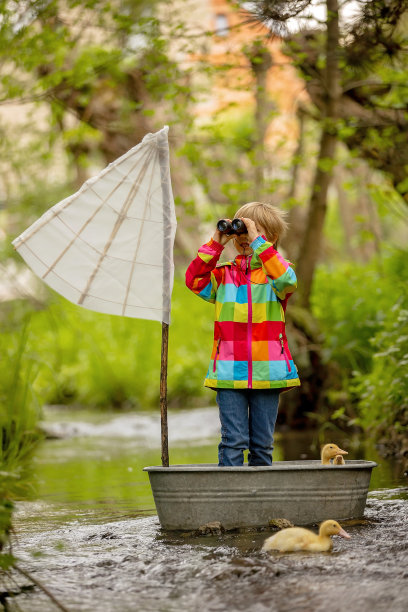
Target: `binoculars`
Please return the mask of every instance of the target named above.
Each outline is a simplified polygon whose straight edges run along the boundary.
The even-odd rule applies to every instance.
[[[218,220],[217,227],[218,231],[227,235],[238,234],[236,235],[247,233],[247,229],[245,223],[240,219],[233,219],[232,222],[224,219]]]

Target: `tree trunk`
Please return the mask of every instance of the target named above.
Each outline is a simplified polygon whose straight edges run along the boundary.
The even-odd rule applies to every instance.
[[[331,170],[327,168],[323,169],[329,159],[333,160],[337,140],[336,136],[323,130],[320,141],[319,154],[313,184],[311,199],[309,205],[308,218],[304,236],[300,250],[297,270],[297,274],[300,280],[299,300],[302,306],[309,309],[311,292],[315,270],[321,252],[323,231],[327,208],[327,196],[332,174]]]
[[[340,82],[338,64],[339,34],[339,21],[338,0],[326,0],[327,14],[326,57],[325,86],[325,103],[323,124],[318,157],[309,208],[306,228],[299,255],[297,273],[300,280],[300,287],[298,299],[304,308],[309,308],[311,292],[315,269],[321,250],[322,237],[327,207],[327,198],[328,190],[332,176],[337,138],[336,131],[337,108],[340,95]]]
[[[261,200],[264,192],[265,151],[264,144],[265,136],[268,124],[268,117],[270,110],[270,105],[268,100],[267,85],[267,74],[269,69],[272,65],[272,58],[268,49],[259,43],[255,43],[253,47],[247,52],[251,65],[252,71],[255,77],[255,125],[254,168],[254,200]]]

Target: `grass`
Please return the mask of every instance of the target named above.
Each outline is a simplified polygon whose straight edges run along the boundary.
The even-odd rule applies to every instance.
[[[28,334],[26,326],[20,333],[9,336],[4,335],[0,336],[0,347],[3,358],[0,363],[0,569],[6,570],[14,564],[14,559],[10,551],[8,538],[11,528],[11,522],[13,507],[13,500],[18,496],[25,494],[31,486],[30,459],[40,437],[37,427],[39,409],[33,389],[33,385],[38,369],[37,364],[26,355]]]
[[[75,403],[91,407],[141,408],[145,409],[157,407],[159,403],[160,357],[161,347],[161,325],[157,322],[125,318],[92,312],[74,305],[53,293],[48,307],[43,310],[31,312],[25,353],[22,359],[26,367],[32,361],[36,362],[38,369],[34,384],[34,390],[42,404],[64,404]],[[186,289],[183,279],[177,277],[174,287],[172,305],[172,320],[169,333],[168,397],[170,406],[181,407],[210,403],[213,394],[202,387],[210,356],[212,337],[213,306],[202,301]],[[9,320],[7,336],[14,343],[19,322]]]

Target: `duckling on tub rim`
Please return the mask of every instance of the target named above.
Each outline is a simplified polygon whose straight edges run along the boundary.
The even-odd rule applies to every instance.
[[[332,465],[331,460],[333,460],[338,456],[343,459],[342,455],[346,455],[349,453],[343,450],[337,445],[333,443],[329,443],[324,445],[321,451],[321,461],[322,465]],[[344,459],[342,463],[341,460],[339,464],[344,464]],[[336,462],[337,466],[339,463]]]

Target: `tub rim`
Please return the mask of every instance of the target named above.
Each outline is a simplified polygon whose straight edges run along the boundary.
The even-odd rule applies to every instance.
[[[229,466],[219,467],[216,463],[200,464],[175,464],[167,467],[161,466],[148,466],[143,468],[143,471],[152,472],[171,472],[175,473],[186,472],[212,472],[221,474],[231,472],[268,472],[291,471],[300,471],[339,470],[371,469],[378,466],[377,462],[366,460],[347,460],[344,465],[322,465],[320,460],[294,460],[290,461],[277,461],[273,462],[272,466],[250,466],[246,465],[240,466]]]

